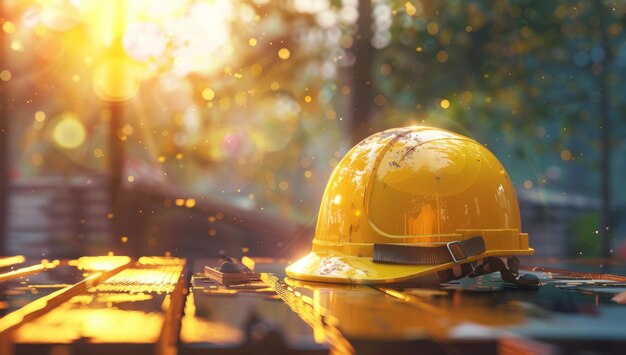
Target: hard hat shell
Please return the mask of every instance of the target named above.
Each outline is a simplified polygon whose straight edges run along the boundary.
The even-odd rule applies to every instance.
[[[534,250],[529,247],[528,235],[521,232],[520,214],[515,190],[505,169],[491,152],[473,139],[438,128],[415,126],[387,130],[370,136],[357,145],[343,158],[330,177],[321,203],[312,250],[309,254],[286,268],[287,275],[302,280],[345,283],[372,284],[401,282],[453,267],[455,262],[432,265],[404,265],[389,263],[375,263],[372,258],[374,244],[403,244],[421,246],[438,246],[449,242],[465,240],[475,236],[482,236],[485,244],[485,252],[462,260],[468,262],[491,256],[533,255]]]

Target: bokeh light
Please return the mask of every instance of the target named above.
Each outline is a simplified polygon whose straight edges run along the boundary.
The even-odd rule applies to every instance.
[[[47,1],[43,3],[40,14],[42,23],[49,28],[58,31],[66,31],[77,25],[81,20],[81,15],[79,9],[74,6],[72,1],[63,0],[61,1]]]
[[[60,118],[60,119],[53,129],[53,138],[55,143],[59,146],[66,149],[73,149],[79,147],[84,143],[86,135],[85,127],[77,116],[72,113],[65,113]]]
[[[97,63],[93,76],[93,87],[96,94],[100,98],[107,101],[123,101],[133,98],[139,91],[141,84],[141,66],[127,58],[119,56],[108,57]]]

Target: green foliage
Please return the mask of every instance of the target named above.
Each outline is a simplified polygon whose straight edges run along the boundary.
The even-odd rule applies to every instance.
[[[572,232],[571,241],[568,250],[568,256],[573,257],[600,257],[599,236],[598,227],[600,224],[600,215],[597,213],[587,213],[571,221],[570,228]]]

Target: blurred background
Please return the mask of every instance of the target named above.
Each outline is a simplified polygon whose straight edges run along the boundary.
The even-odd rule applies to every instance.
[[[249,0],[1,0],[0,28],[0,254],[21,254],[34,257],[71,257],[96,254],[211,256],[219,254],[293,258],[309,250],[321,196],[330,173],[349,148],[372,133],[391,127],[421,124],[447,128],[487,144],[511,175],[520,200],[523,224],[539,257],[626,257],[626,188],[622,183],[626,177],[626,3],[613,1],[519,1]]]

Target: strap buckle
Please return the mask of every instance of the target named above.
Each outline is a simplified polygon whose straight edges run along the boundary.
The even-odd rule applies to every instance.
[[[467,259],[468,257],[458,241],[454,241],[446,243],[446,246],[451,256],[454,263],[458,264]]]

